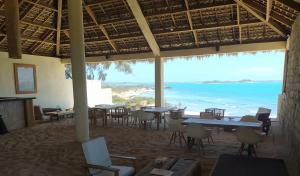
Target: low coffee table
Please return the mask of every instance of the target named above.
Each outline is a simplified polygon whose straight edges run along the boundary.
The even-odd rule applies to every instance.
[[[222,154],[218,159],[210,175],[213,176],[269,176],[267,175],[274,176],[288,176],[287,168],[286,167],[284,161],[280,159],[266,158],[256,158],[237,155]]]
[[[201,167],[200,162],[195,160],[189,159],[183,159],[171,158],[167,158],[167,159],[161,166],[157,166],[157,165],[154,160],[151,162],[139,172],[135,175],[138,176],[153,176],[153,175],[149,173],[151,172],[153,168],[157,168],[162,169],[169,170],[173,172],[172,176],[199,176],[201,173]]]

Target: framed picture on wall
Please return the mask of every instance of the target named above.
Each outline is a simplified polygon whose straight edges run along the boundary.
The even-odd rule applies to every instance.
[[[15,84],[16,94],[28,94],[35,93],[37,92],[36,75],[36,69],[35,65],[27,64],[22,64],[14,63],[14,70]]]

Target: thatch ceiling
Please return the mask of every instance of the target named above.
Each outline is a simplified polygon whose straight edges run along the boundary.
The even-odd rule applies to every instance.
[[[283,36],[240,5],[237,9],[237,3],[233,0],[138,0],[139,4],[159,47],[161,51],[205,47],[250,43],[280,41],[284,41],[289,34],[293,23],[300,10],[299,4],[293,1],[273,0],[269,17],[268,22],[283,32]],[[84,17],[86,56],[97,56],[135,53],[152,52],[132,13],[130,8],[125,0],[87,0],[82,3],[88,8],[83,8]],[[68,26],[67,0],[63,0],[62,13],[61,37],[59,43],[59,56],[56,52],[57,22],[58,13],[57,0],[19,0],[20,8],[20,28],[22,39],[22,51],[27,54],[40,55],[67,58],[70,56],[70,34]],[[267,19],[267,0],[243,0],[243,3],[264,19]],[[0,0],[0,19],[1,23],[0,28],[0,49],[7,52],[7,47],[4,10],[4,0]],[[95,15],[95,19],[91,18],[91,12]]]

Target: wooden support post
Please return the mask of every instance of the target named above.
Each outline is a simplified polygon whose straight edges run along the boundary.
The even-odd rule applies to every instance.
[[[59,56],[60,54],[60,46],[61,30],[61,26],[62,10],[62,0],[58,0],[57,17],[57,24],[56,39],[56,56]]]
[[[5,2],[6,18],[6,22],[8,50],[8,52],[9,58],[20,59],[22,58],[21,37],[19,29],[19,7],[18,0],[6,0]]]
[[[83,142],[89,140],[89,123],[88,114],[87,93],[86,82],[85,59],[84,34],[83,21],[82,0],[68,0],[68,12],[70,31],[71,55],[72,73],[73,87],[74,105],[75,119],[76,135],[78,141]]]
[[[155,106],[159,107],[164,106],[164,59],[161,57],[157,56],[156,58],[155,56]]]

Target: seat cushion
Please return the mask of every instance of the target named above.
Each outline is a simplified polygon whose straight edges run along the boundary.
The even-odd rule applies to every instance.
[[[119,176],[130,176],[134,175],[135,171],[136,170],[132,167],[124,166],[117,166],[113,165],[110,167],[115,168],[120,170],[119,172]],[[114,176],[114,173],[109,171],[99,170],[92,170],[94,171],[90,171],[91,175],[96,176]]]
[[[120,169],[119,175],[122,176],[129,176],[134,175],[135,171],[136,170],[132,167],[126,166],[120,166],[112,165],[111,167],[113,168]]]

